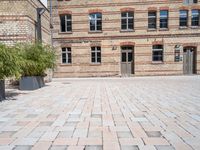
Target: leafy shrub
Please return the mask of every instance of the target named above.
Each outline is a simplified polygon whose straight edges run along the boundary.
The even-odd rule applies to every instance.
[[[21,75],[24,76],[45,76],[45,73],[46,69],[53,69],[55,65],[56,56],[54,50],[49,46],[45,46],[39,43],[35,44],[27,44],[17,45],[15,48],[22,54],[20,54],[23,60],[23,65],[21,65]]]
[[[0,80],[3,80],[8,77],[14,77],[12,76],[19,77],[20,75],[21,70],[21,66],[22,58],[20,56],[20,52],[15,49],[16,48],[5,46],[7,45],[0,44]]]

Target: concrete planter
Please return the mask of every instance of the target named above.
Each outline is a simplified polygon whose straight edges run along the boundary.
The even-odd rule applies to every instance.
[[[45,84],[44,81],[43,77],[39,76],[32,76],[28,77],[22,77],[20,80],[19,85],[19,89],[22,90],[34,90],[38,89],[42,87],[44,87]]]
[[[4,80],[0,80],[0,101],[4,100],[5,98],[5,81]]]

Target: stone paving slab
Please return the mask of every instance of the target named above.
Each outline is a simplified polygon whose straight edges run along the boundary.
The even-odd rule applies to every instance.
[[[200,76],[171,76],[169,77],[145,77],[123,78],[82,78],[55,79],[44,88],[34,91],[20,91],[13,89],[9,89],[9,92],[14,93],[15,97],[10,97],[6,100],[0,103],[0,150],[200,150]]]

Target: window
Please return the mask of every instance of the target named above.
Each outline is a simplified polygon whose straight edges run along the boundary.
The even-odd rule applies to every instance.
[[[67,47],[69,48],[62,48],[62,63],[65,64],[71,64],[72,62],[71,48]]]
[[[152,59],[152,61],[163,61],[163,45],[153,45]]]
[[[199,25],[200,19],[200,11],[198,10],[192,10],[192,20],[191,25],[194,26],[199,26],[200,24]]]
[[[90,25],[90,31],[101,31],[102,29],[102,14],[100,13],[93,13],[89,15]]]
[[[168,28],[168,10],[161,10],[160,13],[160,28]]]
[[[94,63],[101,63],[101,47],[91,47],[91,62]]]
[[[60,15],[61,28],[61,32],[71,32],[72,30],[72,18],[71,14],[66,14],[68,15]]]
[[[150,11],[152,12],[148,12],[148,28],[151,29],[156,29],[157,26],[156,25],[157,18],[156,17],[156,11]]]
[[[134,13],[132,12],[122,12],[121,15],[121,29],[124,30],[133,30],[134,28]]]
[[[194,4],[198,3],[198,0],[183,0],[183,3],[187,5],[188,4]]]
[[[180,27],[187,27],[188,25],[188,11],[186,10],[180,10]]]

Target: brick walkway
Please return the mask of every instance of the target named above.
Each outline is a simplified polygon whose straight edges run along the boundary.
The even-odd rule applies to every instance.
[[[30,92],[11,91],[13,96],[6,101],[0,103],[0,150],[14,149],[17,150],[26,150],[30,149],[37,150],[66,150],[102,150],[163,150],[200,150],[200,76],[182,76],[180,77],[142,77],[133,78],[77,79],[56,79],[46,87],[36,91]]]

